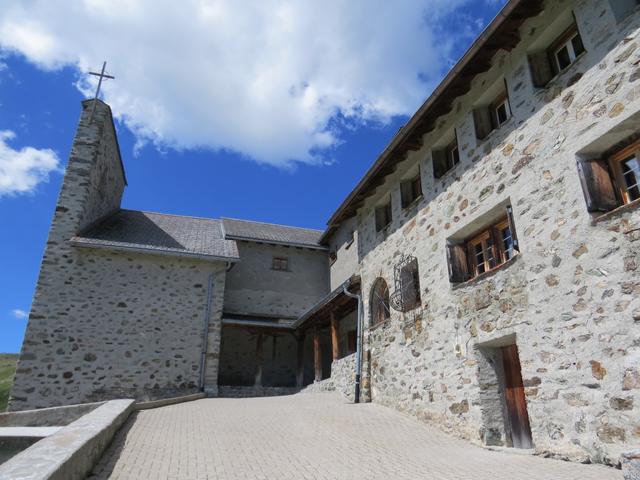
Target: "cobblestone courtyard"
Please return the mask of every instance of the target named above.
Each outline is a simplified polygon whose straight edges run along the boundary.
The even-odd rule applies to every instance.
[[[489,451],[450,437],[394,410],[373,404],[352,405],[333,394],[301,394],[284,397],[241,399],[207,399],[140,412],[132,417],[119,433],[89,479],[220,479],[224,480],[285,479],[355,479],[507,480],[596,480],[623,479],[620,471],[601,466],[575,464],[525,455]]]

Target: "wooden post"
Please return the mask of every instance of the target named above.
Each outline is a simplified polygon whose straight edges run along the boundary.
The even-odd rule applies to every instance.
[[[339,330],[339,324],[335,312],[332,311],[330,315],[330,324],[331,332],[332,350],[333,360],[336,360],[340,358]]]
[[[256,367],[255,380],[254,387],[262,387],[263,348],[263,334],[258,332],[256,347]]]
[[[314,357],[315,377],[315,381],[322,381],[322,357],[320,339],[320,331],[317,325],[314,328],[313,347],[314,345]]]
[[[297,344],[297,367],[296,384],[298,388],[302,388],[304,383],[304,351],[305,335],[306,334],[302,333],[296,336]]]

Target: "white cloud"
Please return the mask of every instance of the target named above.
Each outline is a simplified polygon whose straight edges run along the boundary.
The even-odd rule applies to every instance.
[[[14,131],[0,130],[0,196],[29,193],[33,192],[39,183],[47,181],[50,173],[58,169],[59,159],[55,152],[49,149],[36,149],[32,147],[25,147],[18,150],[11,147],[7,142],[15,137]]]
[[[321,161],[340,140],[339,121],[357,125],[363,122],[388,121],[392,116],[411,114],[441,76],[441,66],[448,63],[451,44],[465,27],[448,28],[445,35],[439,35],[442,17],[473,0],[404,0],[396,3],[386,0],[248,0],[241,2],[229,0],[138,1],[118,0],[31,0],[0,3],[0,46],[7,52],[19,52],[45,70],[73,64],[83,72],[100,67],[104,58],[116,80],[104,83],[105,99],[137,137],[139,146],[151,141],[158,147],[229,149],[262,162],[280,166],[296,161],[312,163]],[[85,93],[93,92],[94,79],[83,76],[78,84]]]
[[[17,319],[26,319],[28,316],[28,312],[25,311],[21,309],[15,309],[11,311],[12,316]]]

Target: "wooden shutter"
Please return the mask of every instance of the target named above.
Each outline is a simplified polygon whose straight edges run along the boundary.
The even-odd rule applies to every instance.
[[[607,164],[604,160],[595,159],[578,161],[577,166],[580,179],[587,206],[588,212],[606,212],[616,208],[619,204]]]
[[[481,140],[487,137],[492,130],[493,130],[491,116],[489,107],[481,107],[474,110],[473,113],[474,122],[476,133],[477,138]]]
[[[405,208],[412,203],[413,199],[413,188],[412,181],[406,181],[401,183],[401,196],[402,208]]]
[[[467,262],[467,254],[464,245],[447,245],[447,258],[449,273],[449,279],[451,283],[458,283],[466,281],[469,277]]]
[[[520,251],[518,238],[517,236],[513,214],[513,210],[511,206],[507,206],[506,208],[509,227],[513,243],[514,250]]]
[[[441,150],[432,150],[432,158],[434,177],[439,178],[443,176],[447,171],[447,165],[446,150],[445,149]]]
[[[529,63],[534,86],[538,88],[542,88],[546,86],[553,77],[554,74],[548,53],[545,51],[535,53],[529,56]]]

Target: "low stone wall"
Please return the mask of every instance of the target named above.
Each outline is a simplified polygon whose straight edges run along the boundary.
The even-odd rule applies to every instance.
[[[134,400],[112,400],[102,405],[50,436],[41,440],[9,460],[0,467],[0,480],[68,480],[83,479],[88,473],[107,447],[115,434],[133,410]]]
[[[135,410],[145,410],[150,409],[187,402],[194,401],[199,399],[206,398],[206,393],[202,392],[195,394],[177,397],[156,400],[144,402],[137,402],[134,407]]]
[[[640,449],[638,449],[622,454],[621,457],[622,469],[625,480],[640,480]]]
[[[34,410],[28,410],[16,412],[10,412],[0,413],[0,427],[36,427],[59,426],[66,426],[102,405],[105,402],[97,402],[57,407],[53,407]]]
[[[356,354],[352,354],[337,360],[334,360],[331,366],[331,376],[324,380],[311,384],[305,388],[304,392],[313,393],[331,391],[336,391],[340,393],[350,401],[354,401],[355,385]]]

